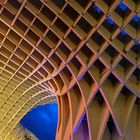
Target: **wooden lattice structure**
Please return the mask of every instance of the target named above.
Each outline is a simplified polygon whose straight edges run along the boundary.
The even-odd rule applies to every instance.
[[[56,138],[58,140],[140,140],[140,135],[139,131],[140,125],[140,44],[140,0],[48,0],[0,0],[0,140],[8,140],[23,139],[22,135],[17,132],[20,128],[19,121],[31,108],[39,104],[54,102],[58,101],[59,107],[59,119]]]

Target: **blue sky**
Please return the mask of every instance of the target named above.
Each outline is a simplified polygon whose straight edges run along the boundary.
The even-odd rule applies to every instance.
[[[57,103],[52,103],[54,104],[48,104],[36,107],[37,108],[34,108],[23,117],[20,122],[22,125],[36,135],[39,140],[55,140],[56,130],[57,126],[58,114],[58,107]]]

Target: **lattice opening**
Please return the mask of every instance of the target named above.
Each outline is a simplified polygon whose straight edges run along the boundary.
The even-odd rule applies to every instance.
[[[114,2],[114,0],[103,0],[108,6],[112,6],[112,5]]]
[[[82,66],[80,62],[78,61],[76,57],[74,57],[69,64],[69,66],[71,70],[74,74],[75,75],[77,76]]]
[[[119,63],[119,67],[120,65],[122,70],[123,68],[123,71],[127,73],[132,67],[133,66],[128,60],[123,57]]]
[[[22,22],[18,19],[17,19],[13,27],[22,35],[24,35],[27,30],[27,26]]]
[[[89,131],[88,127],[87,116],[85,115],[81,121],[80,123],[79,121],[80,124],[78,128],[79,129],[75,129],[74,134],[74,140],[79,139],[80,139],[80,135],[77,134],[81,133],[83,138],[85,139],[89,139]],[[81,131],[81,128],[83,128],[83,131]]]
[[[62,1],[56,0],[52,0],[53,3],[61,9],[64,5],[65,4],[65,0],[60,0]]]
[[[133,55],[133,59],[134,57],[136,61],[139,61],[140,56],[139,58],[140,54],[140,49],[139,45],[140,47],[139,43],[135,43],[135,45],[134,43],[132,47],[131,47],[129,52],[127,53],[130,54],[132,57]]]
[[[112,116],[110,115],[108,120],[107,123],[107,127],[109,131],[110,135],[110,138],[111,136],[114,132],[115,130],[116,132],[116,127],[113,120]]]
[[[41,52],[46,58],[49,53],[50,53],[51,49],[44,41],[41,41],[37,47],[40,52]]]
[[[43,66],[48,73],[52,73],[54,71],[54,67],[48,62],[46,62]]]
[[[132,39],[124,30],[121,30],[117,37],[117,39],[125,45],[129,43]]]
[[[6,4],[11,4],[9,5],[9,9],[8,9],[9,11],[12,5],[12,10],[14,8],[17,12],[18,10],[19,9],[21,5],[18,1],[14,2],[15,1],[8,0]],[[12,11],[13,13],[13,10]]]
[[[93,100],[96,101],[96,104],[97,102],[99,106],[101,106],[105,105],[105,103],[101,93],[100,92],[99,90],[94,97]]]
[[[100,46],[98,47],[102,46],[102,45],[105,41],[105,39],[97,32],[95,32],[91,37],[92,40]]]
[[[70,48],[69,48],[71,51],[77,47],[77,46],[80,42],[80,39],[76,36],[78,35],[76,35],[71,31],[68,35],[66,39],[66,41]]]
[[[19,48],[23,50],[26,54],[30,54],[33,48],[31,45],[24,40],[21,40],[19,47],[20,46]]]
[[[2,22],[0,20],[0,26],[1,34],[6,35],[7,31],[8,31],[8,27]]]
[[[56,65],[55,64],[56,68],[60,65],[61,61],[61,59],[54,53],[51,57],[51,59],[54,61],[51,63],[55,63]]]
[[[33,71],[33,69],[30,65],[29,66],[26,62],[23,66],[24,69],[27,70],[28,74],[29,73]]]
[[[112,64],[117,57],[118,57],[119,53],[115,48],[114,50],[114,46],[113,48],[110,44],[105,51],[105,53],[110,57],[110,61]]]
[[[63,62],[64,61],[65,62],[69,56],[71,52],[70,52],[69,48],[68,48],[62,43],[61,43],[56,52],[61,58]]]
[[[136,105],[140,105],[140,99],[138,97],[135,102]]]
[[[2,11],[1,16],[1,18],[5,20],[6,22],[10,24],[14,18],[14,15],[8,11],[8,10],[4,8]]]
[[[39,14],[40,18],[47,24],[50,24],[46,22],[49,20],[51,22],[54,20],[55,16],[55,15],[50,9],[45,6],[41,9],[41,10]]]
[[[119,88],[118,87],[120,83],[118,79],[111,73],[108,77],[107,80],[108,84],[113,87],[115,88]]]
[[[30,25],[34,18],[33,14],[30,12],[25,8],[23,8],[19,16],[19,19],[28,26],[29,25]]]
[[[96,85],[93,79],[89,73],[90,72],[86,72],[83,77],[80,77],[80,79],[79,83],[81,87],[84,98],[86,102],[89,100],[89,97],[94,90],[94,93],[96,89]]]
[[[28,31],[25,37],[27,38],[25,39],[27,39],[34,45],[36,45],[39,39],[39,36],[35,34],[32,30],[28,30]]]
[[[14,54],[11,58],[11,60],[15,62],[16,64],[20,65],[22,62],[22,60],[18,57],[15,55]]]
[[[37,67],[38,63],[33,59],[32,59],[30,56],[26,62],[33,68],[33,69]]]
[[[106,68],[102,62],[98,59],[97,59],[93,65],[93,68],[95,65],[96,69],[95,67],[96,70],[95,71],[99,76],[99,77],[103,75],[106,69]]]
[[[35,21],[33,23],[32,27],[31,27],[34,31],[35,32],[39,35],[41,35],[39,36],[43,35],[47,28],[39,19],[35,19]]]
[[[130,24],[134,29],[139,30],[140,28],[140,18],[137,14],[136,16],[134,16],[132,20],[131,19]]]
[[[49,31],[44,38],[45,42],[47,42],[50,46],[51,48],[56,47],[54,46],[58,43],[59,39],[52,31]]]
[[[140,69],[138,68],[137,67],[133,73],[130,78],[134,83],[139,84],[140,82]]]
[[[35,0],[29,0],[29,3],[33,5],[37,10],[41,10],[39,9],[41,8],[43,4],[42,5],[41,1]]]
[[[92,17],[98,21],[100,20],[103,15],[103,13],[100,9],[96,4],[91,5],[90,7],[87,11]]]
[[[118,27],[115,23],[111,18],[112,17],[107,16],[107,18],[105,20],[102,25],[111,33],[114,33],[117,29]]]
[[[0,43],[3,41],[4,37],[1,33],[0,36]]]
[[[31,57],[38,63],[41,63],[43,59],[43,57],[38,51],[34,50],[32,54],[31,53]]]
[[[56,33],[58,29],[58,34],[60,34],[61,36],[65,36],[64,35],[68,29],[68,27],[62,20],[58,19],[57,19],[53,25],[54,26],[54,30]],[[52,28],[53,28],[53,27],[52,26]],[[62,35],[61,34],[62,32]]]
[[[68,17],[69,18],[74,22],[77,18],[78,16],[78,14],[71,6],[67,5],[64,9],[63,11]]]
[[[7,49],[5,47],[1,47],[1,51],[2,55],[3,55],[7,58],[9,58],[11,56],[11,52]]]
[[[81,51],[82,55],[81,57],[85,59],[83,60],[87,61],[85,62],[88,63],[94,54],[93,53],[86,45],[84,45],[81,50],[80,53]]]
[[[131,12],[129,8],[122,2],[119,2],[118,6],[116,7],[114,11],[121,17],[125,19],[127,17],[128,17]]]
[[[92,28],[92,26],[83,18],[81,18],[78,22],[77,24],[80,28],[81,29],[86,33],[89,33]]]
[[[72,75],[68,68],[66,66],[61,73],[62,76],[67,86],[68,88],[69,86],[69,85],[72,79]]]
[[[76,1],[81,7],[85,8],[86,7],[90,0],[85,0],[81,1],[77,0]]]
[[[14,44],[18,44],[21,39],[21,37],[13,31],[11,29],[7,36]]]

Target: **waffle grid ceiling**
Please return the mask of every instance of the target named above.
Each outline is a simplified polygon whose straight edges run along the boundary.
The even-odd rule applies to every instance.
[[[30,109],[36,105],[58,101],[59,107],[59,119],[56,137],[57,140],[69,140],[67,139],[80,140],[139,140],[140,136],[139,130],[140,126],[140,72],[140,1],[138,0],[61,0],[0,0],[0,140],[24,139],[22,134],[17,132],[17,127],[20,120]],[[81,122],[83,116],[85,116]]]

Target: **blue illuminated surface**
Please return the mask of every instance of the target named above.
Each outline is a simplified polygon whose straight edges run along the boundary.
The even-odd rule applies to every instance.
[[[107,15],[106,20],[112,25],[114,25],[114,21],[108,16]]]
[[[122,29],[120,32],[121,34],[125,36],[126,35],[128,34]]]
[[[56,130],[57,126],[58,114],[58,106],[55,102],[54,104],[48,104],[36,107],[37,108],[34,108],[24,116],[20,122],[24,127],[30,131],[40,140],[55,140]]]
[[[101,13],[101,12],[100,8],[95,5],[93,7],[97,13]]]
[[[135,45],[139,47],[140,47],[140,43],[137,41],[135,41]]]
[[[120,2],[118,5],[121,10],[124,11],[128,8],[127,7],[123,2]]]
[[[137,14],[136,16],[134,16],[133,20],[135,20],[133,21],[137,23],[140,22],[140,18]]]

